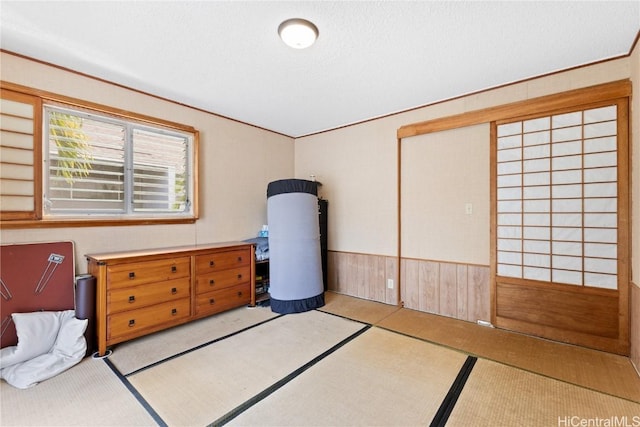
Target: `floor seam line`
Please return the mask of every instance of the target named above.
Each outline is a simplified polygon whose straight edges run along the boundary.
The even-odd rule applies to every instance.
[[[152,406],[142,395],[128,379],[125,375],[123,375],[111,361],[107,358],[103,359],[104,363],[109,367],[119,380],[120,380],[133,396],[142,406],[153,419],[160,427],[168,427],[168,425],[162,418],[153,408]]]
[[[459,371],[457,376],[447,394],[443,400],[430,425],[430,427],[443,427],[445,426],[466,383],[477,360],[477,358],[473,356],[468,356],[463,365]]]
[[[242,413],[280,389],[313,366],[367,331],[373,326],[366,324],[361,329],[350,335],[319,355],[295,370],[233,409],[207,426],[208,427],[220,426],[224,425],[232,420]]]

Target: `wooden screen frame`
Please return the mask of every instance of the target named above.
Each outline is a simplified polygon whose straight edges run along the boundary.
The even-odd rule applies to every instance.
[[[31,95],[3,88],[0,87],[0,99],[5,99],[33,106],[33,129],[32,133],[33,137],[32,145],[33,155],[33,181],[34,191],[33,210],[27,211],[8,211],[0,210],[0,221],[22,220],[33,221],[41,219],[42,207],[42,139],[42,108],[41,98]]]
[[[490,178],[491,206],[491,277],[492,323],[498,327],[628,356],[630,350],[629,331],[630,239],[630,186],[629,159],[630,155],[629,132],[629,98],[625,97],[591,103],[586,95],[584,104],[541,113],[544,115],[553,115],[573,111],[600,107],[604,104],[617,106],[617,190],[617,221],[618,239],[617,243],[618,285],[617,290],[563,284],[499,276],[497,272],[497,149],[496,128],[500,121],[493,121],[491,125],[491,174]],[[504,122],[525,120],[542,115],[540,113],[509,119]]]
[[[618,127],[619,137],[624,136],[627,149],[625,153],[625,169],[628,177],[628,163],[630,156],[630,144],[629,101],[632,91],[631,80],[626,79],[616,81],[511,103],[402,126],[397,130],[397,190],[398,223],[397,256],[398,260],[402,259],[401,183],[402,169],[401,155],[403,138],[475,125],[513,119],[520,117],[539,115],[564,109],[574,109],[599,102],[626,99],[627,110],[626,117],[618,117]],[[617,302],[618,310],[618,336],[614,338],[604,338],[592,340],[580,344],[619,354],[628,355],[630,350],[629,331],[630,312],[629,308],[630,262],[630,190],[628,184],[624,190],[626,194],[625,200],[619,200],[619,221],[626,232],[619,232],[618,251],[624,254],[623,260],[619,256],[619,285]],[[491,199],[491,212],[490,239],[492,246],[490,250],[490,292],[492,321],[496,326],[511,329],[520,326],[515,324],[505,325],[495,316],[496,308],[496,259],[495,246],[496,238],[495,185],[490,183]],[[564,287],[569,285],[558,285],[557,293],[563,296]],[[495,163],[495,150],[490,150],[490,162]],[[526,332],[535,335],[547,332],[545,328],[541,330]],[[562,333],[552,339],[568,341]],[[398,300],[401,304],[401,289],[398,285]],[[607,290],[595,289],[594,293],[599,294]],[[398,271],[398,284],[401,283],[401,271]]]

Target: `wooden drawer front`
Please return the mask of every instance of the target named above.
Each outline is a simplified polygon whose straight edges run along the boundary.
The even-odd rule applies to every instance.
[[[119,288],[107,291],[107,313],[110,314],[122,311],[135,309],[163,302],[190,297],[190,278],[184,278],[148,284],[127,288]]]
[[[249,266],[251,259],[251,251],[247,249],[218,252],[205,255],[200,255],[196,257],[196,275],[205,274],[211,272],[244,266]]]
[[[250,281],[250,267],[241,267],[204,275],[197,276],[196,281],[196,293],[199,294],[209,292],[220,289],[247,283]]]
[[[118,287],[126,287],[181,278],[190,276],[190,257],[184,257],[182,258],[173,258],[111,266],[107,266],[107,286],[111,289]]]
[[[250,285],[248,282],[247,284],[226,288],[220,290],[198,295],[196,299],[196,315],[198,316],[212,314],[228,310],[237,307],[249,304],[250,302]]]
[[[174,323],[180,319],[188,318],[190,315],[190,298],[181,299],[138,309],[114,314],[107,317],[107,339],[110,340],[115,338],[128,336],[129,337],[143,335],[145,330],[165,323],[169,324]]]

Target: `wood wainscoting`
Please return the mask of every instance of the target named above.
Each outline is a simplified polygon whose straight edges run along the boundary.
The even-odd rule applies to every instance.
[[[407,308],[473,322],[480,320],[487,321],[491,320],[489,273],[489,266],[403,258],[399,267],[397,257],[346,252],[328,251],[328,289],[338,293],[393,305],[401,304]],[[393,280],[394,288],[389,290],[388,279]],[[400,280],[400,301],[397,287]]]
[[[335,292],[351,296],[393,305],[398,305],[398,274],[397,257],[346,252],[328,251],[328,289]],[[388,279],[393,280],[393,289],[388,288]]]
[[[473,322],[480,320],[489,322],[491,318],[489,270],[489,266],[485,266],[437,261],[403,258],[401,262],[401,283],[402,297],[405,307],[421,311]]]

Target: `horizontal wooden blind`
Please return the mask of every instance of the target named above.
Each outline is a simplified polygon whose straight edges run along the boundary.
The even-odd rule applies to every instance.
[[[502,276],[611,289],[617,289],[618,218],[617,181],[617,104],[501,124],[497,129],[497,275]]]
[[[38,113],[38,99],[9,91],[2,90],[0,100],[0,201],[3,219],[24,218],[35,218],[38,204],[36,198],[39,173],[39,161],[41,157],[37,150],[40,144],[36,143],[37,139],[36,121]]]

